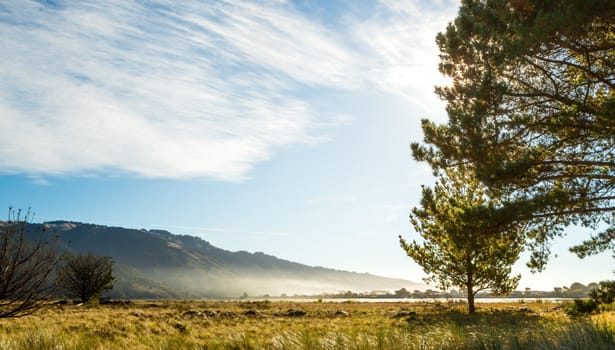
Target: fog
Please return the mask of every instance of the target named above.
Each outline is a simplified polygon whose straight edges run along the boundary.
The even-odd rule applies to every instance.
[[[401,288],[425,290],[426,286],[408,281],[384,278],[365,274],[357,274],[344,272],[330,273],[322,273],[320,277],[308,276],[290,276],[286,274],[278,273],[285,276],[275,276],[275,272],[271,273],[221,271],[185,270],[152,270],[145,272],[146,276],[168,286],[181,294],[193,297],[230,297],[251,296],[314,295],[326,293],[338,293],[344,291],[362,292],[367,291],[393,291]]]

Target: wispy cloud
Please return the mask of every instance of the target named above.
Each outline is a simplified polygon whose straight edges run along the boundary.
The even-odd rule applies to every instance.
[[[349,21],[333,30],[299,12],[284,1],[253,2],[236,0],[210,2],[161,0],[149,2],[116,0],[104,1],[46,1],[10,0],[0,4],[0,45],[0,173],[23,173],[37,176],[118,172],[147,177],[183,178],[203,176],[223,180],[242,180],[257,162],[271,158],[276,149],[292,144],[319,142],[317,130],[351,118],[321,115],[299,93],[303,87],[322,87],[349,90],[372,86],[413,98],[413,83],[428,63],[422,45],[423,39],[433,41],[433,33],[418,23],[423,17],[405,10],[404,3],[386,3],[367,21]]]
[[[365,44],[366,49],[372,56],[368,79],[375,84],[382,90],[402,96],[427,112],[433,113],[441,105],[433,93],[433,86],[447,83],[437,70],[437,59],[438,51],[435,42],[435,34],[444,29],[446,24],[453,19],[459,5],[459,0],[445,0],[424,2],[405,0],[380,0],[380,8],[368,19],[354,23],[354,32],[358,39]]]

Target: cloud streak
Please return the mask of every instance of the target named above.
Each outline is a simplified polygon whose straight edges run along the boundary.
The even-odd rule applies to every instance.
[[[366,78],[374,84],[381,90],[402,96],[423,110],[433,115],[441,105],[433,93],[433,86],[447,83],[437,70],[437,59],[438,51],[435,41],[436,33],[443,30],[446,24],[453,19],[459,6],[459,0],[445,0],[423,3],[418,1],[400,0],[380,0],[380,10],[366,20],[355,22],[353,32],[371,55],[370,69]]]
[[[10,0],[0,5],[1,58],[0,78],[0,174],[50,175],[123,173],[133,176],[163,178],[186,178],[203,177],[231,181],[245,180],[254,164],[272,157],[277,149],[294,144],[319,142],[318,128],[335,123],[336,116],[321,115],[300,95],[304,88],[330,88],[349,91],[374,86],[384,91],[395,91],[410,97],[413,91],[401,83],[415,69],[421,69],[423,62],[399,64],[407,55],[404,39],[418,28],[384,24],[394,12],[400,21],[409,16],[391,4],[381,6],[384,12],[364,22],[352,21],[333,30],[297,11],[291,4],[281,1],[254,2],[234,0],[212,2],[192,1],[46,1]]]

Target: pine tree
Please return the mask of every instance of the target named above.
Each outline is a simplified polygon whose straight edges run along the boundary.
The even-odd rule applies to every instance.
[[[604,222],[608,228],[572,250],[581,256],[615,248],[615,75],[615,2],[608,0],[463,0],[458,16],[437,39],[441,54],[440,71],[453,79],[453,85],[436,88],[437,93],[447,102],[448,124],[439,125],[423,120],[424,145],[412,144],[414,159],[426,161],[436,170],[460,164],[470,164],[476,177],[494,190],[512,195],[511,213],[518,216],[542,222],[543,232],[536,233],[530,246],[534,251],[532,267],[541,269],[549,256],[548,243],[568,225],[577,223],[594,229]]]
[[[518,259],[523,247],[523,225],[502,219],[500,210],[501,200],[490,196],[487,189],[474,179],[456,170],[450,170],[440,176],[434,189],[424,187],[422,193],[421,207],[414,208],[410,218],[416,232],[420,234],[424,242],[407,242],[400,236],[400,244],[406,252],[427,274],[426,283],[434,283],[443,290],[448,290],[453,287],[465,290],[470,314],[475,312],[474,299],[478,292],[488,290],[497,294],[508,294],[517,287],[520,276],[511,277],[511,267]]]

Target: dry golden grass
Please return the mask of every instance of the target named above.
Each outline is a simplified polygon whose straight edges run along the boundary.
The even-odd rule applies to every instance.
[[[123,305],[52,305],[34,315],[21,318],[0,320],[0,349],[190,349],[194,348],[255,349],[265,348],[280,349],[306,349],[337,348],[335,344],[364,344],[355,348],[372,348],[371,344],[386,344],[379,348],[387,349],[398,343],[400,349],[410,348],[403,342],[437,340],[463,342],[474,334],[493,332],[499,337],[515,332],[520,334],[529,330],[552,329],[571,322],[558,304],[546,303],[520,304],[478,304],[478,315],[470,316],[465,314],[465,305],[428,303],[287,302],[269,301],[247,302],[233,301],[142,301]],[[596,321],[613,329],[615,322],[615,311],[608,311],[591,317]]]

